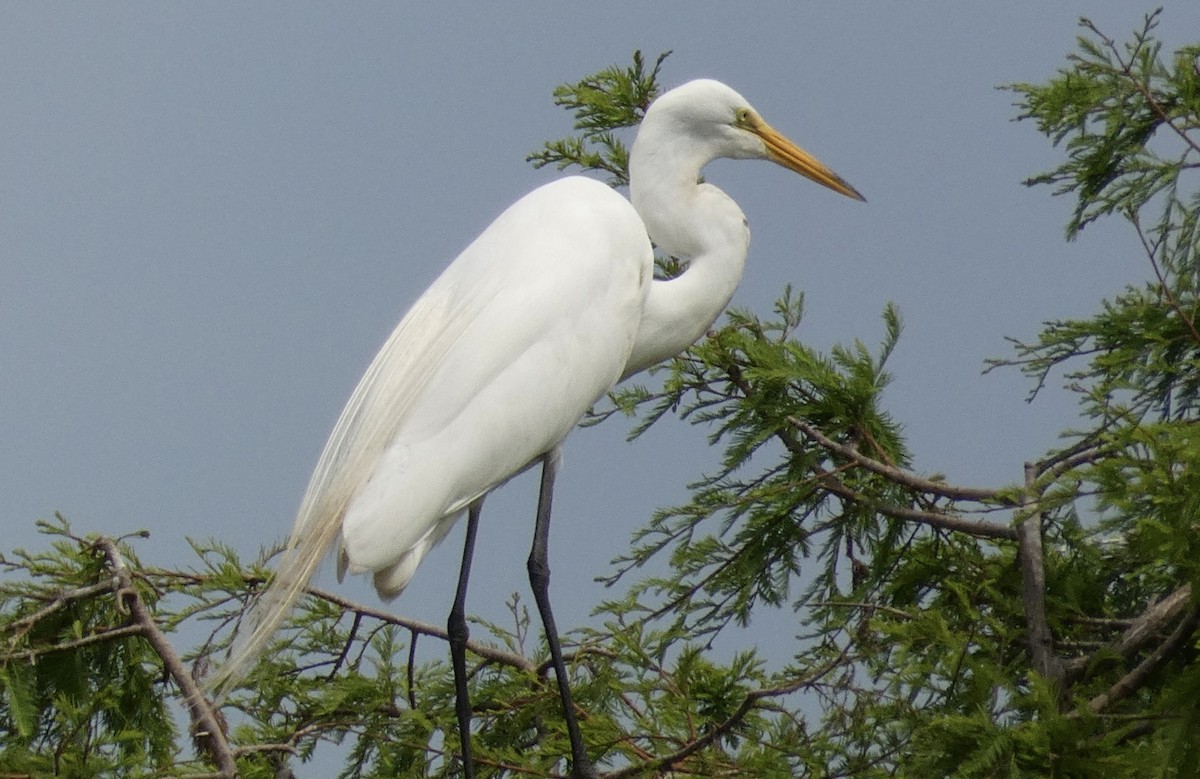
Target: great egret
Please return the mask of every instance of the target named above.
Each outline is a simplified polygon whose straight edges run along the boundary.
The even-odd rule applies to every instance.
[[[630,154],[630,201],[595,180],[569,176],[536,189],[506,210],[449,266],[408,311],[366,371],[334,427],[309,484],[277,572],[248,619],[250,627],[209,687],[225,691],[250,668],[331,547],[337,547],[337,574],[372,572],[376,591],[386,600],[401,594],[423,558],[466,512],[468,519],[462,567],[448,627],[458,698],[458,715],[465,776],[473,775],[469,738],[470,712],[466,686],[464,600],[482,500],[490,491],[536,463],[543,465],[540,494],[528,571],[554,665],[572,750],[572,776],[594,776],[577,725],[548,595],[547,545],[552,492],[561,444],[589,407],[620,380],[681,352],[698,340],[726,306],[743,272],[750,237],[743,214],[735,202],[712,184],[698,183],[701,168],[716,157],[771,160],[850,198],[864,198],[838,175],[770,127],[740,94],[715,80],[695,80],[663,94],[647,109]],[[688,263],[686,271],[673,280],[655,281],[651,242]]]

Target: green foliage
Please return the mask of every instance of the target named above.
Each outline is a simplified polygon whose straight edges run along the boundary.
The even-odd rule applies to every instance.
[[[545,143],[542,149],[528,155],[527,159],[536,169],[553,163],[559,171],[572,167],[606,173],[610,184],[616,186],[628,184],[628,148],[614,130],[637,125],[659,91],[657,76],[670,51],[660,53],[648,71],[641,51],[634,51],[632,67],[610,66],[573,84],[562,84],[553,93],[554,103],[574,113],[576,135]]]
[[[899,314],[887,305],[876,347],[855,340],[822,352],[797,340],[804,298],[787,288],[770,316],[733,311],[715,333],[658,372],[656,384],[624,387],[590,421],[634,416],[633,436],[670,415],[702,427],[723,458],[693,484],[687,502],[655,513],[614,567],[612,597],[597,608],[598,623],[567,636],[568,663],[589,753],[606,776],[1186,777],[1200,774],[1200,605],[1200,388],[1197,280],[1200,200],[1186,171],[1196,168],[1200,46],[1165,57],[1153,36],[1156,14],[1123,46],[1089,24],[1066,68],[1044,84],[1014,86],[1021,112],[1066,153],[1062,164],[1030,181],[1076,199],[1068,236],[1101,217],[1123,219],[1142,242],[1147,281],[1118,292],[1090,319],[1052,321],[1006,361],[1031,375],[1035,394],[1060,370],[1079,400],[1083,429],[1066,432],[1062,447],[1014,468],[1014,484],[972,489],[913,473],[902,425],[887,412],[888,360],[902,331]],[[245,777],[287,776],[288,766],[337,747],[344,777],[458,777],[453,683],[440,629],[311,589],[252,677],[220,706],[222,739],[205,730],[189,692],[268,573],[217,544],[197,543],[194,570],[164,570],[140,564],[128,543],[73,536],[62,519],[45,525],[50,550],[0,559],[0,773],[15,775],[211,775],[225,757]],[[568,744],[544,647],[515,595],[509,625],[478,623],[469,654],[478,770],[489,777],[561,776]],[[578,167],[625,183],[627,155],[616,131],[637,122],[655,93],[665,53],[650,68],[637,53],[630,68],[611,68],[555,92],[556,101],[575,114],[577,137],[549,143],[531,162]],[[792,619],[796,640],[783,656],[760,651],[750,626],[769,609]],[[185,668],[165,640],[192,645]],[[175,722],[193,721],[192,749]]]
[[[1085,19],[1081,23],[1089,34],[1078,38],[1079,51],[1068,56],[1070,67],[1045,84],[1017,84],[1009,87],[1020,95],[1021,119],[1032,119],[1055,145],[1065,145],[1069,159],[1054,170],[1031,178],[1029,184],[1055,184],[1055,194],[1075,194],[1076,210],[1066,229],[1071,239],[1088,224],[1111,213],[1132,216],[1158,195],[1177,202],[1180,174],[1193,166],[1198,149],[1192,136],[1200,109],[1200,72],[1195,65],[1200,45],[1186,47],[1175,53],[1169,65],[1162,60],[1160,44],[1152,37],[1160,12],[1153,13],[1127,45],[1119,46]]]
[[[633,403],[650,406],[635,435],[670,411],[710,429],[709,443],[725,446],[722,468],[693,485],[690,504],[658,512],[636,536],[630,554],[617,561],[620,567],[611,582],[669,548],[671,575],[643,580],[634,586],[635,594],[660,596],[667,604],[652,611],[672,611],[685,627],[703,634],[733,623],[747,625],[756,604],[779,606],[787,603],[802,560],[815,554],[825,562],[820,575],[792,605],[799,606],[835,594],[843,567],[853,564],[854,549],[894,545],[897,527],[877,521],[872,502],[893,502],[891,485],[847,479],[844,486],[853,499],[831,498],[816,475],[837,467],[820,447],[805,440],[794,424],[799,419],[816,422],[828,437],[865,446],[881,459],[903,464],[907,459],[897,425],[879,406],[880,395],[889,378],[883,366],[900,333],[899,317],[890,306],[885,312],[886,337],[877,357],[860,342],[823,355],[791,338],[802,312],[802,295],[793,298],[789,289],[777,305],[776,319],[765,322],[746,312],[731,312],[726,325],[675,363],[660,392],[650,393],[640,386],[619,392],[616,406],[630,408]]]
[[[178,734],[157,689],[162,683],[159,659],[144,641],[106,640],[106,636],[128,628],[128,615],[122,611],[110,587],[102,582],[104,566],[87,539],[73,539],[63,518],[43,524],[43,530],[55,540],[50,551],[32,553],[21,550],[0,559],[6,578],[0,585],[0,617],[5,641],[0,668],[0,732],[4,732],[0,769],[35,774],[150,776],[171,762]],[[143,596],[153,600],[155,594],[148,590]]]

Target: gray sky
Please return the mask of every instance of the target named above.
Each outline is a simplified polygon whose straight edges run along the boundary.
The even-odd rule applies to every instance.
[[[816,346],[881,336],[879,313],[888,299],[900,305],[907,329],[893,360],[889,407],[907,429],[918,469],[969,483],[994,484],[1019,480],[1022,460],[1041,454],[1073,418],[1073,401],[1055,389],[1027,406],[1028,383],[1014,371],[980,376],[984,358],[1008,353],[1003,335],[1032,336],[1043,319],[1088,314],[1100,298],[1147,273],[1146,261],[1125,228],[1097,224],[1072,245],[1061,239],[1070,204],[1019,183],[1059,158],[1029,124],[1013,124],[1012,96],[997,84],[1043,80],[1065,63],[1083,13],[1120,40],[1141,24],[1142,5],[1112,0],[1099,2],[927,3],[694,3],[514,4],[494,16],[468,4],[5,4],[0,10],[0,511],[5,546],[40,545],[32,521],[61,510],[81,532],[152,531],[137,549],[148,564],[187,564],[185,536],[218,537],[247,555],[285,535],[321,446],[362,370],[406,308],[447,263],[510,202],[558,173],[528,168],[524,155],[570,129],[569,116],[550,101],[552,87],[643,52],[675,49],[662,74],[668,86],[702,75],[721,79],[745,95],[771,123],[836,169],[870,200],[855,204],[766,163],[717,162],[706,175],[740,202],[754,230],[750,262],[735,304],[764,313],[787,281],[806,291],[809,310],[801,335]],[[629,425],[619,420],[574,435],[567,447],[552,535],[553,592],[564,630],[579,623],[603,593],[593,582],[652,510],[684,498],[684,485],[714,462],[702,430],[668,419],[635,445],[623,442]],[[528,473],[502,490],[486,507],[469,611],[498,617],[513,590],[529,602],[524,576],[536,482]],[[462,529],[428,559],[396,610],[441,623],[449,606]],[[1160,33],[1170,48],[1196,39],[1200,3],[1167,1]],[[373,603],[362,582],[343,591]]]

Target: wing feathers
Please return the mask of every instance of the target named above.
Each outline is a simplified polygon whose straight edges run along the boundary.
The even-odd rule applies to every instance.
[[[463,306],[454,306],[450,279],[439,279],[416,303],[392,333],[363,376],[339,418],[322,453],[302,501],[292,533],[274,575],[245,618],[227,660],[205,685],[220,698],[250,671],[309,582],[329,549],[336,543],[348,502],[371,475],[372,467],[395,434],[439,361],[469,324],[470,316]]]

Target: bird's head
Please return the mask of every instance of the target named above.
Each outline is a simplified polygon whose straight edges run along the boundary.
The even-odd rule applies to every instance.
[[[723,83],[709,79],[698,79],[684,84],[663,94],[647,110],[645,122],[669,126],[681,136],[707,147],[710,158],[721,157],[740,159],[767,159],[800,174],[813,181],[853,199],[866,200],[857,190],[824,164],[771,127],[743,96]]]

